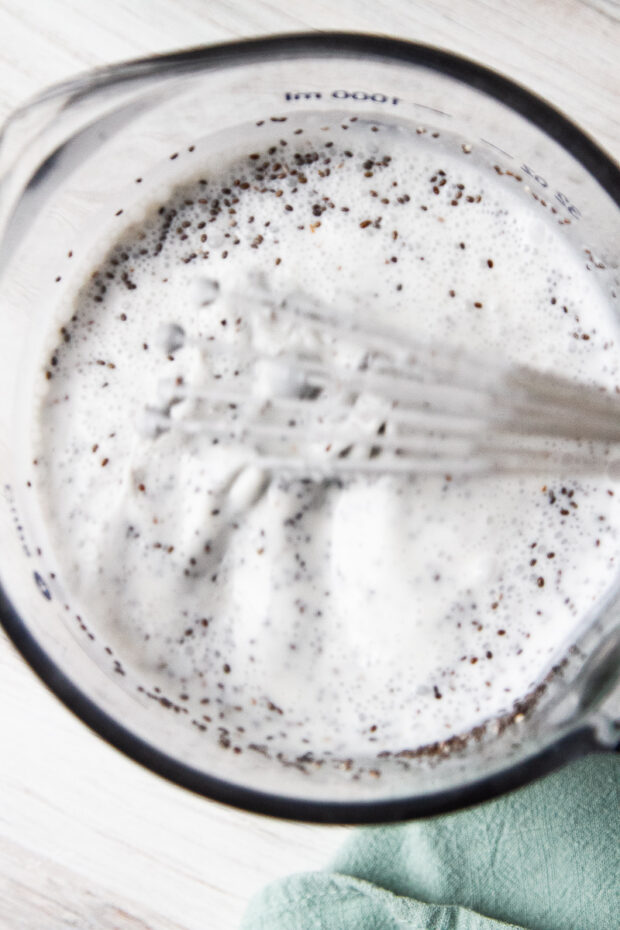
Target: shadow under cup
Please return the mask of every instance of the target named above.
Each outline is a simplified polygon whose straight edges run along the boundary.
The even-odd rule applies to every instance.
[[[620,642],[615,591],[582,628],[578,642],[563,643],[550,677],[503,719],[420,751],[404,748],[387,756],[325,761],[312,754],[284,762],[263,751],[234,753],[217,734],[204,733],[176,708],[146,697],[140,681],[127,669],[123,675],[90,628],[88,616],[75,616],[49,566],[45,532],[23,480],[28,462],[33,393],[49,322],[73,282],[66,256],[76,242],[94,245],[119,208],[130,209],[134,201],[197,170],[187,159],[172,157],[198,143],[210,153],[247,152],[267,144],[280,123],[295,117],[358,118],[403,126],[441,141],[448,137],[490,172],[518,175],[521,195],[558,220],[558,230],[580,250],[589,249],[617,311],[620,174],[617,167],[582,133],[542,101],[493,72],[435,49],[370,36],[322,35],[280,37],[189,51],[99,70],[45,93],[9,118],[0,141],[0,353],[0,448],[1,618],[6,631],[31,666],[66,705],[108,741],[155,772],[208,797],[267,814],[327,822],[375,822],[423,816],[462,807],[517,786],[584,752],[611,749],[618,740]]]

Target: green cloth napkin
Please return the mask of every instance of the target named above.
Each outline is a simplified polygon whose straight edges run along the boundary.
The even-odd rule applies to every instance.
[[[513,926],[530,930],[620,930],[620,756],[605,755],[588,757],[507,796],[458,813],[395,826],[356,829],[326,871],[294,875],[267,887],[251,903],[242,922],[242,930],[502,930]]]

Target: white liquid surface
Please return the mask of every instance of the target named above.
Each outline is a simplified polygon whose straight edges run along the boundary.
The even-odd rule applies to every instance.
[[[583,255],[570,251],[553,216],[521,196],[518,180],[483,173],[466,155],[446,152],[421,137],[360,123],[295,134],[284,125],[274,151],[230,165],[202,165],[197,149],[197,181],[146,211],[140,223],[102,243],[98,265],[84,268],[84,286],[66,309],[65,342],[52,335],[46,387],[35,426],[34,477],[64,588],[82,608],[91,628],[154,694],[188,707],[211,734],[283,753],[373,754],[432,744],[508,712],[540,682],[615,581],[619,522],[616,486],[602,479],[557,480],[553,474],[475,478],[352,476],[340,485],[285,480],[259,472],[239,444],[213,443],[212,435],[174,430],[149,439],[136,428],[147,405],[157,405],[162,380],[207,387],[238,360],[241,380],[249,346],[303,345],[304,334],[293,325],[275,333],[225,296],[261,272],[276,299],[298,291],[338,307],[360,300],[380,323],[417,339],[460,345],[613,388],[618,380],[617,326]],[[184,345],[167,352],[171,323],[184,330]]]

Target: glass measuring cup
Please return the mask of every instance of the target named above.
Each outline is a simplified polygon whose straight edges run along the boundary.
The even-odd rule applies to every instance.
[[[88,617],[65,609],[66,597],[46,558],[45,533],[21,477],[29,451],[27,426],[33,399],[29,389],[40,364],[42,335],[72,277],[67,258],[75,243],[96,242],[103,218],[145,193],[142,184],[163,184],[180,176],[182,157],[198,139],[215,151],[229,152],[237,139],[243,147],[266,140],[282,120],[296,114],[335,113],[406,124],[430,135],[458,137],[464,154],[472,154],[490,170],[519,174],[524,195],[561,220],[563,234],[589,251],[616,305],[620,186],[619,171],[596,146],[547,105],[499,76],[444,52],[394,41],[361,36],[320,35],[274,38],[192,51],[105,69],[49,91],[11,117],[3,132],[0,147],[0,291],[2,295],[0,397],[2,502],[2,622],[9,635],[35,670],[67,705],[110,742],[153,770],[194,791],[253,810],[300,819],[357,822],[400,819],[454,809],[514,787],[583,752],[610,749],[618,742],[620,634],[614,597],[583,630],[578,641],[564,644],[551,677],[507,718],[468,738],[437,743],[422,753],[406,750],[388,758],[341,759],[328,766],[309,756],[286,766],[262,753],[235,754],[183,721],[175,708],[146,697],[141,682],[128,673],[122,675],[90,627]]]

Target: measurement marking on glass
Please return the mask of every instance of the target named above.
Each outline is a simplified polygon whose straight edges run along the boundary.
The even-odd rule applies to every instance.
[[[576,219],[581,219],[581,213],[578,209],[563,192],[557,190],[553,192],[556,200]],[[521,170],[536,182],[542,189],[549,189],[549,184],[547,180],[536,172],[526,164],[522,164]]]
[[[484,138],[480,137],[480,141],[493,148],[512,159],[515,157],[513,155],[494,143]]]
[[[386,95],[382,93],[370,93],[360,90],[350,91],[343,89],[338,89],[331,92],[331,97],[337,99],[348,99],[358,101],[368,101],[378,103],[388,103],[392,105],[396,105],[400,102],[400,98]],[[320,91],[297,91],[295,92],[286,92],[284,96],[286,101],[305,100],[311,100],[322,99],[323,95]]]

